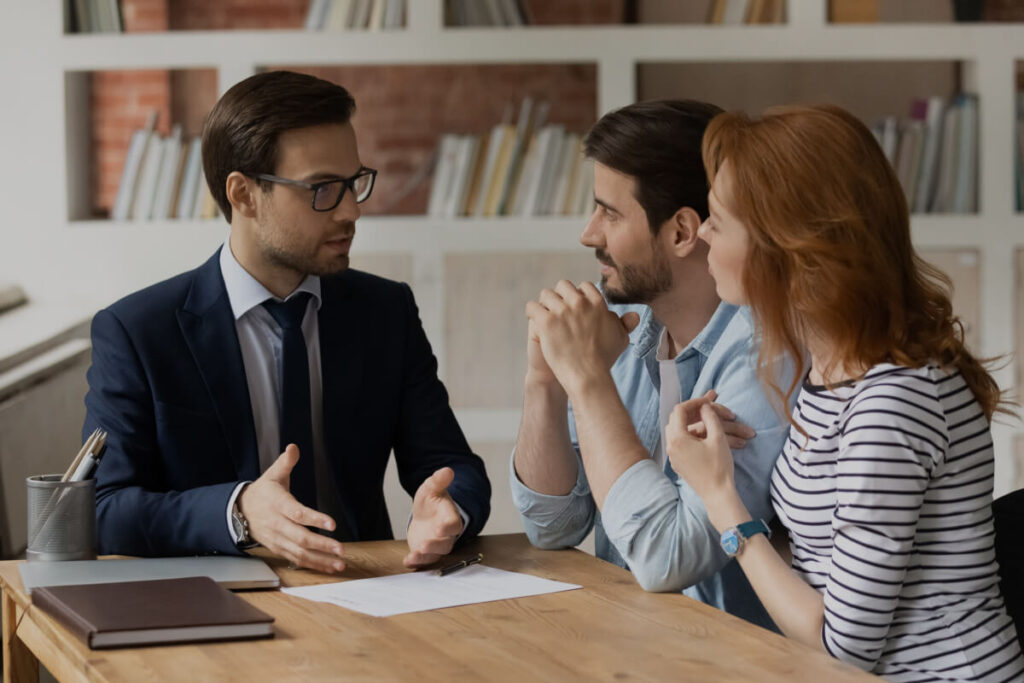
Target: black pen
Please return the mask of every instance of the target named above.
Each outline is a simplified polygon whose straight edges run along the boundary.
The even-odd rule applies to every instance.
[[[478,553],[475,557],[468,558],[448,566],[438,569],[436,573],[440,576],[445,576],[471,565],[479,563],[482,561],[483,557],[482,553]]]

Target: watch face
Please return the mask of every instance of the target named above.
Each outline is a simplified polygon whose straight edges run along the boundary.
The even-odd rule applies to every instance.
[[[730,530],[722,534],[721,541],[721,545],[725,553],[731,556],[737,552],[739,544],[737,536],[735,532]]]
[[[232,513],[231,518],[233,532],[239,543],[246,543],[250,542],[250,539],[247,526],[244,519],[236,508]]]

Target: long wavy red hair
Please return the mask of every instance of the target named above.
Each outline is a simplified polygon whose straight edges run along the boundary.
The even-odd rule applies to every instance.
[[[741,113],[723,113],[711,121],[703,140],[703,156],[710,183],[727,159],[732,177],[732,196],[725,199],[728,210],[748,228],[749,249],[743,272],[743,287],[761,337],[759,365],[764,380],[782,400],[789,400],[806,371],[804,341],[813,335],[831,347],[831,367],[822,369],[826,377],[837,368],[868,368],[883,361],[916,368],[931,362],[959,370],[990,420],[995,411],[1008,412],[999,388],[984,365],[964,347],[962,323],[952,312],[950,278],[918,256],[912,245],[906,199],[894,171],[869,129],[855,117],[834,105],[774,107],[755,120]],[[796,361],[797,373],[788,388],[779,387],[767,370],[785,352]]]

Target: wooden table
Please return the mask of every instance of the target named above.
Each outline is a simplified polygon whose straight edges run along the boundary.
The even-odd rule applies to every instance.
[[[3,645],[4,681],[35,681],[40,660],[60,681],[169,681],[399,680],[432,681],[511,680],[619,680],[758,681],[806,681],[835,683],[878,680],[848,665],[679,594],[651,594],[640,589],[629,572],[575,550],[545,551],[532,548],[522,534],[482,537],[465,548],[465,552],[483,552],[486,565],[583,585],[580,590],[382,618],[371,617],[329,604],[308,601],[276,591],[252,591],[239,594],[276,618],[274,639],[94,651],[29,602],[15,561],[0,562],[0,587],[3,591]],[[266,557],[288,587],[399,573],[406,546],[401,540],[346,544],[348,569],[341,578],[288,568],[281,559]]]

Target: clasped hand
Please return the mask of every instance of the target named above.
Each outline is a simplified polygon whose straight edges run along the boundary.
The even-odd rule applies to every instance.
[[[560,280],[553,289],[542,289],[537,301],[531,301],[525,306],[530,332],[528,359],[530,372],[538,376],[556,379],[567,391],[590,373],[608,371],[618,357],[628,347],[629,333],[638,323],[639,317],[636,313],[628,313],[621,318],[609,310],[599,290],[591,282],[583,282],[578,288],[567,280]]]

